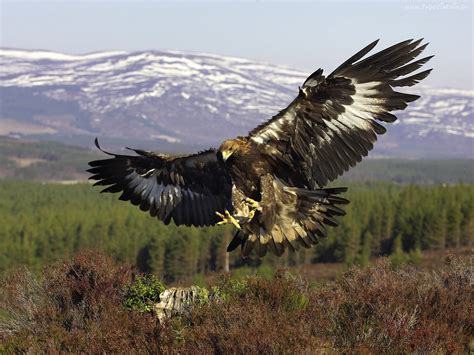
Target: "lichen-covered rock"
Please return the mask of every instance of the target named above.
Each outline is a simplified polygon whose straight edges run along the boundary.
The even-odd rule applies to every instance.
[[[209,302],[209,293],[207,289],[197,286],[192,286],[190,287],[175,287],[167,289],[160,294],[160,302],[155,305],[154,310],[160,322],[169,317],[175,315],[182,315],[191,310],[194,306]]]

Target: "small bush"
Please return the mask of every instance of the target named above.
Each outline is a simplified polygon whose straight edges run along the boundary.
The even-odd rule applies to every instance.
[[[165,290],[164,286],[156,276],[152,275],[138,275],[130,286],[127,287],[124,304],[129,309],[144,313],[153,311],[153,305],[159,302],[159,294]]]
[[[421,263],[422,257],[422,253],[420,249],[419,248],[415,248],[415,249],[410,250],[408,254],[408,263],[414,265],[418,265]]]

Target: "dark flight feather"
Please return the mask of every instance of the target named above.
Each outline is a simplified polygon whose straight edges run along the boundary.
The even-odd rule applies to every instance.
[[[94,175],[89,178],[96,181],[95,185],[109,185],[102,192],[122,193],[119,199],[130,202],[144,211],[149,211],[151,216],[155,216],[167,223],[173,220],[177,225],[181,224],[199,226],[212,225],[221,220],[215,215],[215,211],[222,212],[226,209],[232,211],[231,194],[231,178],[218,159],[215,150],[209,150],[197,154],[185,156],[170,156],[148,152],[143,150],[127,148],[138,154],[134,156],[114,154],[102,150],[96,138],[95,143],[97,148],[113,158],[93,161],[88,164],[92,167],[87,171]],[[220,208],[216,208],[214,201],[219,201]]]

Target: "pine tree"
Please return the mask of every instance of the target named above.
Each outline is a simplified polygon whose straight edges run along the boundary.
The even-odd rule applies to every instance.
[[[392,248],[392,252],[390,256],[390,260],[393,266],[397,267],[401,265],[407,261],[407,257],[403,249],[402,235],[398,234],[394,240]]]
[[[447,246],[456,248],[460,246],[461,236],[461,226],[462,216],[461,212],[460,205],[454,201],[452,201],[447,211]]]
[[[372,238],[372,233],[368,230],[363,233],[362,238],[362,242],[360,250],[358,255],[356,261],[357,264],[364,267],[368,265],[370,260],[371,252]]]

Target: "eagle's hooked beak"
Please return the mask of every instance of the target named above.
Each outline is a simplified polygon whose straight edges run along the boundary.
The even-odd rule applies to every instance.
[[[226,161],[233,153],[234,152],[229,150],[225,150],[221,152],[223,160]]]

